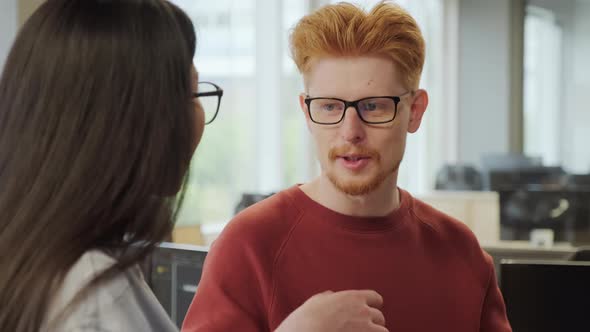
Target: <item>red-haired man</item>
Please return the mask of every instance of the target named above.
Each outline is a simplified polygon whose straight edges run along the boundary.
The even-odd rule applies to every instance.
[[[461,223],[423,203],[397,187],[398,169],[403,157],[407,133],[418,131],[428,103],[428,94],[418,87],[425,55],[425,45],[418,25],[408,13],[396,5],[381,2],[368,13],[351,4],[342,3],[325,7],[303,18],[295,27],[291,36],[291,48],[294,60],[304,78],[305,92],[300,95],[300,105],[315,143],[322,174],[311,182],[289,188],[239,214],[228,226],[211,249],[197,293],[185,321],[184,331],[316,331],[476,331],[505,332],[511,330],[506,317],[505,307],[496,280],[492,259],[483,252],[473,234]]]

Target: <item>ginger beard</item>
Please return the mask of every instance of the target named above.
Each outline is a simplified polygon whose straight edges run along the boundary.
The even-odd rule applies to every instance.
[[[376,151],[370,148],[360,147],[341,146],[339,147],[331,148],[329,152],[329,160],[333,165],[326,170],[326,176],[339,191],[351,196],[360,196],[368,194],[377,189],[387,177],[397,172],[402,161],[399,160],[389,167],[384,168],[381,164],[381,155]],[[370,164],[365,167],[358,172],[353,172],[345,169],[336,163],[341,156],[350,154],[361,155],[370,157]]]

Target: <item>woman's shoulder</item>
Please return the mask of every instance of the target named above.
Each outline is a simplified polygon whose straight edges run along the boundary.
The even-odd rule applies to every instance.
[[[91,281],[97,276],[105,271],[116,263],[115,259],[100,251],[95,250],[84,253],[71,268],[65,276],[61,285],[54,297],[51,309],[62,309]],[[102,285],[91,292],[82,303],[84,303],[88,300],[107,302],[113,302],[130,286],[130,282],[124,275],[120,274]]]
[[[65,315],[61,321],[57,323],[57,330],[66,331],[176,331],[176,329],[159,303],[143,279],[138,268],[134,267],[125,272],[118,275],[92,290]],[[49,321],[59,316],[63,310],[86,285],[90,281],[116,263],[115,259],[100,251],[89,251],[82,256],[72,267],[66,276],[60,288],[54,297],[48,313]]]

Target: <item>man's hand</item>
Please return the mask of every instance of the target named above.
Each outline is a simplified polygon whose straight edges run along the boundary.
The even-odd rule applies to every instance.
[[[310,332],[389,332],[385,326],[385,319],[380,309],[383,303],[382,297],[374,291],[366,290],[350,290],[338,292],[325,292],[312,297],[288,316],[274,332],[299,332],[303,331]]]

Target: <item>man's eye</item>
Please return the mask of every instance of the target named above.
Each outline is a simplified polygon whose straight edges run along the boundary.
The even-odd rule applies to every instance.
[[[323,104],[323,109],[327,111],[332,111],[336,109],[336,105],[334,104],[325,104],[324,106]]]
[[[364,105],[364,109],[369,111],[376,110],[378,107],[379,106],[375,103],[368,103]]]

